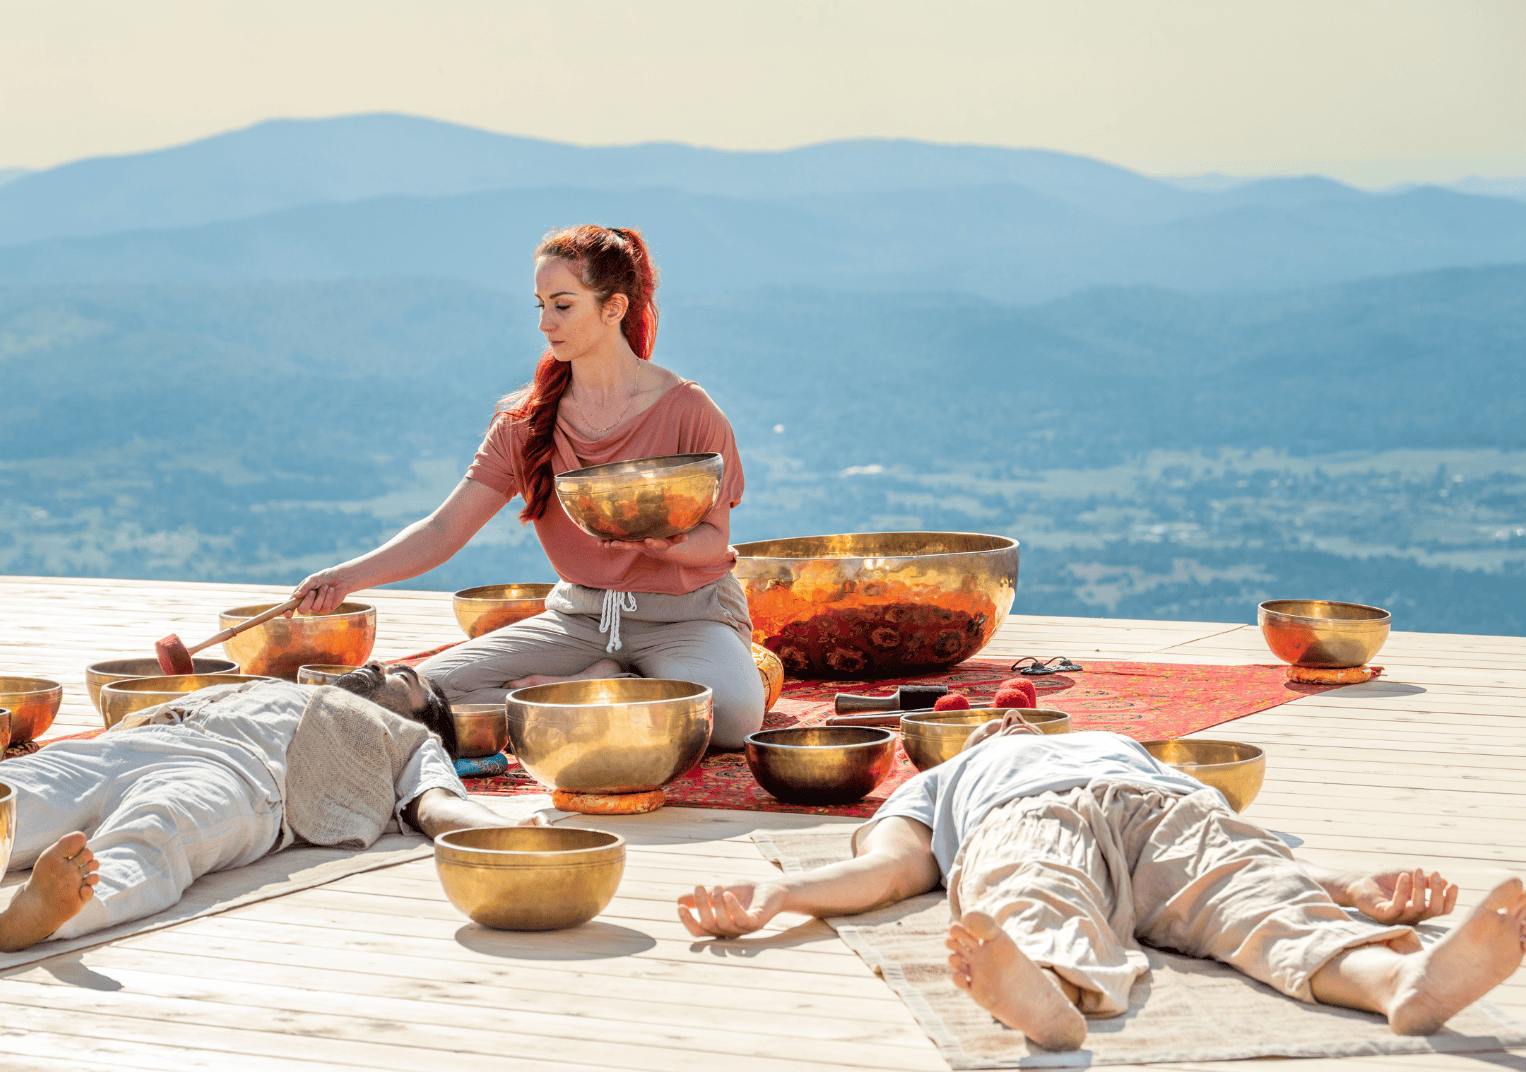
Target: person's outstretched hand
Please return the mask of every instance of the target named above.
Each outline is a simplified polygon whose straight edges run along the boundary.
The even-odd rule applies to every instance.
[[[297,585],[291,592],[291,597],[304,596],[303,601],[295,610],[287,613],[285,617],[290,618],[293,613],[310,614],[325,614],[333,612],[345,599],[349,593],[336,568],[329,568],[310,575]]]
[[[1427,872],[1419,868],[1356,876],[1346,885],[1352,905],[1377,922],[1387,924],[1411,924],[1451,912],[1458,896],[1458,885],[1448,882],[1437,872]]]
[[[741,884],[724,887],[696,887],[693,893],[678,897],[678,914],[681,921],[694,937],[712,937],[732,938],[758,930],[782,910],[785,891],[772,884]]]

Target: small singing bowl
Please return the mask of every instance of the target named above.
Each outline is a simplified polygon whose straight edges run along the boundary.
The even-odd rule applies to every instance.
[[[101,709],[99,690],[105,685],[123,680],[164,675],[157,658],[124,658],[95,663],[86,667],[86,685],[91,702],[99,713]],[[238,673],[238,665],[230,660],[196,656],[192,661],[194,674]]]
[[[1387,639],[1391,625],[1391,614],[1381,608],[1352,603],[1317,600],[1270,600],[1258,605],[1258,624],[1272,653],[1283,661],[1299,667],[1335,669],[1364,666],[1377,654]]]
[[[546,583],[528,583],[478,586],[454,593],[452,602],[456,620],[468,637],[472,639],[544,612],[546,598],[555,585]]]
[[[745,759],[759,785],[782,802],[799,805],[822,806],[854,803],[872,792],[888,774],[893,764],[896,738],[891,730],[871,727],[823,726],[773,729],[756,732],[745,737]]]
[[[0,783],[0,875],[5,874],[14,843],[16,828],[15,824],[17,795],[15,788],[5,783]]]
[[[650,538],[663,539],[687,533],[704,520],[718,501],[724,464],[721,455],[714,452],[641,458],[558,473],[553,482],[558,499],[570,519],[587,534],[601,540],[638,541]]]
[[[648,678],[579,679],[510,691],[506,703],[509,739],[513,753],[532,776],[553,789],[599,794],[647,792],[658,789],[693,767],[703,757],[713,727],[713,694],[708,687],[689,681]]]
[[[128,715],[215,685],[244,683],[269,679],[260,675],[218,674],[166,675],[121,680],[104,685],[100,691],[100,710],[106,727],[111,728]]]
[[[920,711],[903,714],[900,725],[902,743],[908,757],[919,770],[925,770],[945,762],[961,752],[970,734],[988,721],[1001,718],[1010,710],[1018,710],[1027,722],[1047,735],[1069,732],[1070,718],[1066,712],[1049,709],[1017,709],[990,708],[959,711]]]
[[[44,678],[18,675],[0,675],[0,707],[10,710],[10,744],[17,745],[31,741],[43,734],[53,723],[61,707],[62,687],[58,682]]]
[[[1221,792],[1235,811],[1243,811],[1255,799],[1264,781],[1266,765],[1264,749],[1254,745],[1232,741],[1197,739],[1177,739],[1141,742],[1142,746],[1158,760]]]
[[[457,738],[458,754],[460,758],[479,758],[493,755],[502,751],[508,745],[508,725],[505,707],[501,704],[484,704],[480,705],[452,705],[451,710]]]
[[[611,833],[577,827],[473,827],[441,834],[434,840],[436,869],[450,902],[479,925],[497,929],[531,931],[570,928],[591,920],[605,908],[618,890],[625,863],[625,839]]]
[[[354,665],[324,664],[307,664],[298,668],[296,683],[310,685],[334,685],[342,676],[361,668]]]
[[[372,605],[345,601],[331,613],[320,615],[295,615],[291,618],[277,617],[231,638],[223,643],[224,653],[237,662],[243,674],[278,677],[294,682],[302,665],[363,665],[375,644],[376,612]],[[225,630],[276,605],[268,603],[234,608],[219,614],[219,628]]]

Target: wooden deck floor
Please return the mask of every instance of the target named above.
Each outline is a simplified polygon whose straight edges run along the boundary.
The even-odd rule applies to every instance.
[[[771,872],[748,840],[751,831],[844,822],[801,816],[668,808],[651,815],[597,823],[626,835],[632,851],[619,895],[604,916],[574,933],[501,935],[473,928],[444,900],[429,861],[405,864],[0,974],[0,1069],[389,1069],[704,1070],[935,1070],[948,1068],[897,997],[819,921],[783,919],[766,941],[695,944],[673,916],[673,897],[697,883]],[[1394,633],[1379,659],[1389,670],[1380,682],[1310,697],[1237,721],[1228,735],[1267,747],[1269,777],[1249,816],[1303,842],[1300,853],[1319,862],[1368,868],[1409,864],[1441,868],[1462,885],[1469,907],[1502,869],[1526,874],[1526,638]],[[285,594],[263,586],[0,577],[0,670],[52,677],[67,687],[55,735],[100,725],[83,688],[83,667],[101,658],[151,654],[153,642],[170,631],[195,640],[216,631],[216,610]],[[1222,664],[1271,661],[1254,627],[1220,624],[1013,616],[987,652]],[[378,657],[399,656],[457,636],[447,594],[380,591],[362,597],[379,606]],[[1526,1070],[1526,1051],[1477,1055],[1259,1061],[1256,1070],[1423,1072],[1488,1068]],[[1493,999],[1526,1021],[1526,973],[1518,972]],[[1225,1063],[1151,1066],[1185,1071],[1247,1067]]]

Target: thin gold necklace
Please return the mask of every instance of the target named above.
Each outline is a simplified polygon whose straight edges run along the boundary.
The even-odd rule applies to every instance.
[[[601,436],[621,423],[630,411],[635,399],[640,392],[639,380],[640,376],[640,369],[638,364],[632,390],[628,398],[626,405],[614,422],[601,428],[595,427],[588,417],[586,412],[575,397],[569,399],[591,433],[595,437]]]

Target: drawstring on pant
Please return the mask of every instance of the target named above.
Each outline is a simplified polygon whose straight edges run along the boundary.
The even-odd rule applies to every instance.
[[[620,624],[622,611],[633,612],[638,609],[633,593],[605,590],[599,629],[601,633],[610,632],[610,639],[606,647],[606,653],[613,653],[621,649]]]

